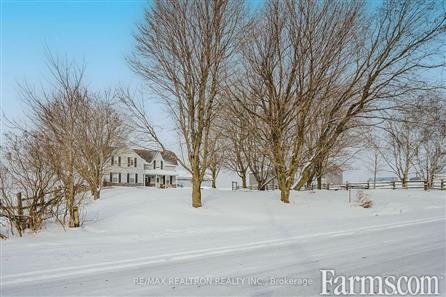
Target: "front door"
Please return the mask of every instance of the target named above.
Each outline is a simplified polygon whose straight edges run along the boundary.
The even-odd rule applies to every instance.
[[[149,186],[150,184],[150,179],[149,175],[145,175],[145,186]]]

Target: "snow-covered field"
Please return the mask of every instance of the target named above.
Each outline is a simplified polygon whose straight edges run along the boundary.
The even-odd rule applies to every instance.
[[[290,206],[279,202],[279,192],[249,192],[207,189],[203,191],[203,208],[195,209],[190,206],[190,189],[113,188],[104,190],[101,200],[88,203],[82,213],[84,221],[82,228],[64,231],[59,226],[50,224],[42,232],[2,241],[1,274],[2,296],[107,296],[111,295],[130,296],[136,295],[219,296],[318,296],[320,292],[320,268],[333,269],[344,274],[374,275],[378,274],[413,275],[417,274],[444,275],[446,258],[445,206],[446,192],[414,190],[377,190],[364,192],[374,201],[374,208],[366,209],[348,203],[348,191],[292,192]],[[441,289],[445,294],[443,280]]]

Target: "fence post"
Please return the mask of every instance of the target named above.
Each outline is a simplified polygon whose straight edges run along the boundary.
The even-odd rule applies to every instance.
[[[370,183],[371,182],[367,181],[367,188],[365,189],[370,189]]]
[[[396,185],[395,181],[392,181],[392,189],[395,190],[396,189]]]
[[[331,184],[327,183],[327,190],[330,190],[330,185]]]
[[[424,181],[424,190],[427,191],[428,189],[428,182],[426,181]]]
[[[346,183],[346,190],[349,190],[349,184],[347,180]]]
[[[445,190],[445,182],[442,178],[441,183],[441,190]]]

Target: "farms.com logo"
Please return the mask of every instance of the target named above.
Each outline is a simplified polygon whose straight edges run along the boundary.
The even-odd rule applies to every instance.
[[[442,277],[425,275],[423,276],[395,276],[391,275],[387,276],[354,276],[336,275],[336,270],[321,270],[321,291],[320,295],[325,296],[356,296],[360,295],[369,296],[426,296],[439,295],[439,283]]]

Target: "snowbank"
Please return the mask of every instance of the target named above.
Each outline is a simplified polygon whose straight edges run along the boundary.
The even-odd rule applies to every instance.
[[[28,234],[23,238],[13,238],[2,242],[3,271],[5,275],[54,267],[66,267],[116,259],[126,259],[161,254],[195,250],[199,248],[212,248],[220,246],[247,244],[266,240],[287,239],[333,231],[346,230],[387,222],[392,218],[396,220],[430,216],[444,216],[445,210],[446,192],[435,191],[427,192],[415,190],[375,190],[366,192],[374,202],[374,208],[364,209],[348,203],[348,191],[291,192],[291,204],[285,205],[279,201],[280,193],[276,190],[271,192],[218,190],[210,189],[203,190],[203,206],[200,210],[191,207],[191,189],[168,189],[115,187],[104,190],[100,200],[89,202],[82,211],[83,224],[81,228],[64,231],[56,225],[48,224],[44,230],[37,234]],[[354,192],[351,200],[355,199]]]

